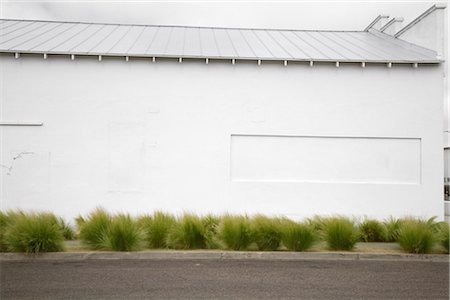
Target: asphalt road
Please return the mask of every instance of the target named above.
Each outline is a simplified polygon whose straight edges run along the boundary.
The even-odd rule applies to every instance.
[[[343,261],[282,261],[260,260],[84,260],[82,261],[49,261],[1,262],[0,268],[1,286],[0,299],[170,299],[284,299],[288,298],[307,299],[449,299],[449,267],[447,263],[429,262]]]

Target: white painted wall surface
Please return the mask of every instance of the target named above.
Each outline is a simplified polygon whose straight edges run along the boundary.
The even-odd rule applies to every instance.
[[[50,210],[69,218],[99,206],[115,211],[142,213],[158,209],[178,213],[185,211],[200,213],[215,212],[282,214],[296,218],[318,214],[339,214],[378,217],[412,215],[443,218],[442,161],[443,102],[442,71],[440,66],[401,66],[369,65],[365,68],[355,65],[316,64],[312,69],[306,64],[269,64],[216,62],[185,61],[180,65],[176,60],[164,61],[109,59],[82,58],[72,61],[67,57],[22,57],[1,56],[2,90],[2,121],[42,121],[45,125],[33,127],[1,127],[1,209],[17,208]],[[245,180],[235,180],[232,172],[238,170]],[[306,167],[320,167],[309,177]],[[257,136],[255,142],[245,136]],[[254,161],[242,159],[248,154]]]

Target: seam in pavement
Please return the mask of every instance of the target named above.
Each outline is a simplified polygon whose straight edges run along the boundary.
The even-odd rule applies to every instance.
[[[357,261],[361,260],[366,261],[370,260],[377,261],[411,261],[434,262],[442,262],[449,263],[449,255],[439,254],[414,254],[400,253],[390,254],[368,253],[334,252],[266,252],[226,251],[162,251],[140,252],[97,252],[61,252],[34,254],[14,253],[0,253],[0,261],[33,261],[60,260],[64,261],[85,260],[124,260],[128,259],[143,260],[352,260]]]

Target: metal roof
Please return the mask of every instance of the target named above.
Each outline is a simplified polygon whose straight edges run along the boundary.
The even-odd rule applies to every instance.
[[[395,38],[374,29],[366,31],[318,31],[203,27],[134,25],[26,20],[0,19],[0,53],[28,53],[137,57],[159,57],[252,60],[311,61],[352,62],[415,63],[439,63],[436,52]]]

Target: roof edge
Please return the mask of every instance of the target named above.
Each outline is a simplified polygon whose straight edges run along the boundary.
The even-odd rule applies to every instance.
[[[255,28],[245,27],[231,27],[209,26],[204,26],[182,25],[165,25],[161,24],[157,25],[151,24],[133,24],[100,22],[69,21],[48,20],[36,19],[18,19],[4,18],[0,18],[1,21],[15,21],[38,22],[60,23],[73,24],[103,25],[129,26],[148,27],[164,27],[187,28],[212,29],[220,29],[243,30],[263,30],[286,31],[296,31],[319,32],[364,32],[360,30],[327,30],[305,29],[291,29],[285,28],[281,29],[277,28],[261,28],[253,27]]]

